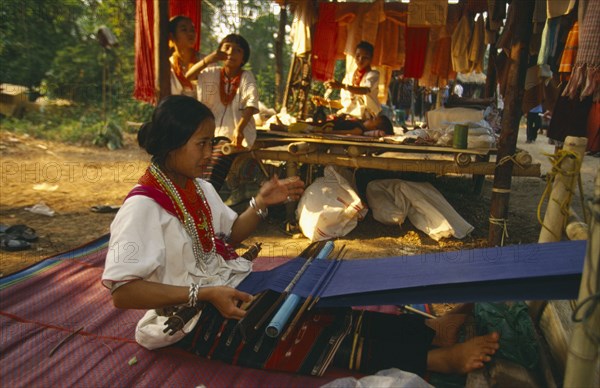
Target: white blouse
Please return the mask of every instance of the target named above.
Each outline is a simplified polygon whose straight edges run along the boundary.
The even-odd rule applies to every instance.
[[[174,59],[172,56],[169,58],[170,64],[170,75],[171,95],[184,95],[196,98],[196,93],[195,89],[189,89],[184,87],[181,82],[176,75],[173,69]],[[202,55],[197,55],[197,59],[201,59]]]
[[[376,116],[381,110],[381,105],[378,100],[378,86],[380,74],[378,70],[371,70],[363,76],[359,85],[361,87],[367,87],[370,89],[369,93],[362,95],[356,95],[344,89],[343,88],[340,92],[341,101],[343,108],[337,112],[351,115],[361,119],[364,119]],[[353,71],[351,72],[347,72],[343,80],[343,84],[352,85]]]
[[[192,248],[192,241],[178,218],[164,210],[156,201],[144,195],[136,195],[127,199],[118,212],[110,228],[111,234],[102,282],[106,287],[111,288],[114,282],[141,279],[171,285],[188,286],[193,282],[203,286],[212,286],[227,285],[235,288],[252,270],[252,263],[241,257],[234,260],[225,260],[219,255],[211,256],[203,271],[197,267]],[[214,230],[217,235],[229,235],[237,214],[223,203],[211,184],[199,179],[212,213]]]
[[[232,140],[234,131],[236,125],[242,118],[243,109],[250,107],[255,108],[258,112],[259,106],[259,99],[257,82],[251,71],[243,70],[240,81],[240,85],[232,102],[227,105],[223,105],[220,98],[220,77],[221,67],[214,66],[205,69],[198,75],[197,96],[198,100],[207,105],[211,110],[215,116],[215,123],[216,125],[215,136],[224,136]],[[256,137],[256,124],[252,116],[243,131],[244,137],[243,145],[248,148],[254,144]]]

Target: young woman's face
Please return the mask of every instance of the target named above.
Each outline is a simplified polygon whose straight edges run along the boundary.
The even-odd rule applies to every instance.
[[[224,65],[229,67],[233,69],[237,69],[241,68],[244,56],[244,51],[242,47],[235,43],[231,42],[226,42],[222,44],[220,51],[224,52],[227,56],[224,62]]]
[[[355,55],[355,59],[358,69],[362,70],[370,66],[372,59],[368,52],[362,48],[358,48],[356,51]]]
[[[211,159],[212,149],[212,140],[214,136],[215,124],[214,119],[205,119],[200,124],[197,129],[187,142],[181,147],[170,152],[167,156],[165,162],[165,166],[168,173],[173,180],[180,185],[184,183],[186,179],[192,179],[202,176]]]
[[[171,36],[171,39],[174,43],[178,49],[194,48],[195,43],[196,39],[196,34],[194,26],[191,20],[187,19],[183,19],[177,24],[174,36]]]

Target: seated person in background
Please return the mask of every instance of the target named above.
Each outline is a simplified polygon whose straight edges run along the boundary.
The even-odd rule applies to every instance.
[[[373,45],[365,41],[361,41],[356,48],[355,58],[356,70],[352,73],[347,73],[342,82],[334,80],[326,81],[325,86],[329,89],[340,89],[341,101],[330,100],[317,96],[313,97],[313,102],[317,105],[321,105],[337,109],[340,109],[337,114],[345,114],[353,116],[360,119],[365,119],[377,116],[382,109],[377,97],[378,91],[378,84],[380,75],[378,71],[371,69],[371,65],[374,49]]]
[[[244,68],[250,57],[250,46],[245,38],[237,34],[231,34],[223,38],[215,51],[199,62],[189,72],[198,71],[197,99],[207,105],[215,116],[216,125],[215,136],[221,138],[221,142],[215,145],[211,164],[204,177],[220,192],[233,162],[237,155],[223,155],[222,150],[223,143],[231,143],[236,146],[251,147],[256,139],[256,127],[253,115],[259,112],[259,95],[257,83],[253,73]],[[219,62],[223,63],[219,66],[214,66]]]
[[[171,67],[171,95],[185,94],[192,97],[196,97],[196,87],[192,84],[191,79],[186,77],[186,72],[196,63],[201,59],[201,55],[195,50],[195,44],[197,36],[192,20],[185,16],[179,15],[170,19],[168,27],[169,29],[169,45],[174,51],[169,59]]]
[[[350,117],[344,117],[338,116],[331,120],[326,121],[322,124],[318,126],[312,126],[310,132],[317,133],[329,133],[339,135],[350,135],[374,137],[381,137],[394,134],[394,129],[391,121],[387,116],[379,114],[378,116],[364,120],[360,120]]]

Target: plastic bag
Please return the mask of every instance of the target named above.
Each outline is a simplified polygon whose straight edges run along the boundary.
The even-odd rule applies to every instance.
[[[499,343],[499,349],[496,354],[501,357],[517,363],[527,368],[532,369],[536,367],[539,359],[539,351],[534,328],[529,314],[527,305],[523,301],[511,304],[495,303],[479,303],[475,305],[474,314],[477,323],[477,327],[484,333],[498,332],[500,336]]]
[[[296,211],[302,233],[312,241],[326,240],[346,235],[356,227],[359,220],[364,218],[368,211],[355,190],[339,170],[332,166],[326,166],[324,170],[324,176],[316,179],[305,191],[300,200]]]

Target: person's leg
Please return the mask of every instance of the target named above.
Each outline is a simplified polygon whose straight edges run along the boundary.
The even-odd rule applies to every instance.
[[[528,143],[532,142],[535,139],[534,134],[536,130],[534,127],[534,116],[538,114],[529,112],[528,114],[527,112],[527,121],[526,138]]]
[[[534,113],[535,117],[532,118],[533,122],[532,123],[532,141],[535,142],[537,138],[538,132],[538,131],[541,127],[541,118],[538,113]]]

